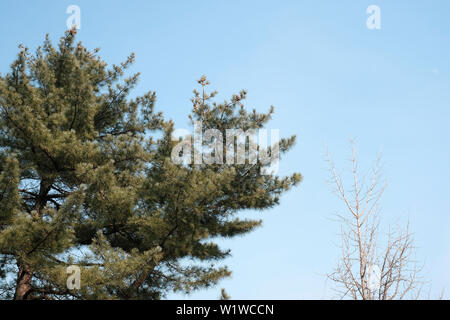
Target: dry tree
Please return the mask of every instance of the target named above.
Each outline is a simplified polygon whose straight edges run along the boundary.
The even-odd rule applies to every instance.
[[[420,297],[423,283],[420,274],[424,266],[415,261],[415,248],[412,234],[409,228],[409,222],[402,228],[392,229],[391,226],[386,234],[380,230],[380,201],[387,184],[381,180],[381,155],[379,155],[368,180],[358,169],[356,144],[351,140],[352,149],[351,170],[350,179],[352,180],[348,189],[344,183],[343,175],[338,172],[328,152],[327,159],[330,167],[331,183],[334,193],[344,202],[345,214],[336,214],[341,222],[340,243],[341,253],[333,272],[326,276],[334,283],[334,288],[341,299],[372,300],[416,299]]]

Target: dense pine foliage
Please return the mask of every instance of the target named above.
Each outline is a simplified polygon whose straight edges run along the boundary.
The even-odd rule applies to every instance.
[[[75,42],[75,30],[67,32],[55,48],[47,37],[42,47],[32,54],[22,46],[8,74],[0,76],[0,297],[22,299],[159,299],[171,291],[187,292],[214,284],[231,273],[227,268],[216,265],[230,254],[215,243],[216,239],[246,234],[261,224],[260,220],[239,219],[237,215],[243,209],[266,209],[278,204],[279,196],[301,180],[300,174],[284,177],[261,174],[261,164],[174,164],[170,157],[175,143],[171,138],[175,124],[164,119],[162,114],[154,111],[156,97],[153,91],[135,99],[128,96],[138,80],[138,74],[126,77],[126,69],[134,62],[133,54],[121,65],[108,66],[98,55],[98,50],[89,51],[80,43]],[[247,112],[243,105],[245,91],[222,103],[213,102],[214,93],[194,93],[191,121],[201,120],[205,128],[216,128],[224,132],[228,128],[252,129],[264,128],[274,110],[266,114]],[[69,290],[66,285],[68,265],[78,265],[81,269],[81,290]],[[286,153],[295,141],[295,137],[280,140],[280,154]],[[198,81],[202,90],[207,89],[207,80],[203,78]]]

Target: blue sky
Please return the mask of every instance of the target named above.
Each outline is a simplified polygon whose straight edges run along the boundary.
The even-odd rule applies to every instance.
[[[265,212],[252,212],[243,214],[264,219],[263,227],[243,238],[224,241],[234,254],[226,261],[234,275],[217,287],[192,294],[188,298],[215,299],[223,286],[234,299],[319,299],[333,297],[324,275],[332,269],[339,252],[337,248],[339,225],[332,220],[334,212],[343,209],[342,204],[335,198],[326,182],[328,175],[324,154],[327,145],[339,167],[345,166],[350,155],[349,138],[354,137],[358,141],[361,166],[370,167],[379,150],[383,151],[384,174],[389,184],[382,202],[383,208],[382,218],[385,223],[404,223],[409,217],[418,248],[418,257],[426,262],[424,277],[430,282],[433,293],[450,287],[450,204],[449,200],[450,180],[449,122],[450,118],[450,20],[450,1],[405,0],[389,1],[374,0],[246,1],[80,1],[23,1],[2,0],[0,4],[0,72],[7,72],[20,42],[33,49],[41,44],[47,31],[56,42],[66,28],[66,8],[73,3],[81,8],[81,29],[78,37],[89,48],[101,47],[101,57],[110,63],[119,63],[133,50],[137,55],[133,70],[143,73],[136,94],[154,89],[159,97],[157,107],[180,128],[188,127],[189,99],[199,77],[206,74],[222,100],[242,89],[248,89],[247,107],[263,111],[274,105],[276,113],[268,128],[279,128],[282,136],[297,134],[298,143],[279,165],[281,175],[297,171],[304,175],[304,183],[283,197],[280,206]],[[381,30],[366,29],[366,8],[373,4],[381,7]],[[170,298],[187,298],[182,295],[171,295]]]

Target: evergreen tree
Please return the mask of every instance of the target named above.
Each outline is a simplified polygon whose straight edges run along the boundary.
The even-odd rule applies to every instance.
[[[246,234],[261,224],[260,220],[241,220],[236,215],[243,209],[266,209],[278,204],[280,195],[301,180],[301,174],[284,177],[260,174],[264,164],[221,165],[217,164],[174,164],[171,160],[171,152],[177,142],[171,140],[175,125],[153,110],[156,97],[153,91],[133,99],[128,96],[138,80],[138,74],[126,78],[125,71],[134,62],[134,54],[119,65],[108,66],[98,55],[98,49],[89,52],[81,43],[75,43],[75,30],[70,30],[62,37],[57,47],[53,46],[48,37],[34,55],[22,46],[8,74],[0,76],[0,292],[2,298],[29,299],[160,299],[169,292],[178,291],[185,292],[213,285],[231,273],[227,268],[216,265],[230,253],[215,243],[215,239]],[[211,101],[215,93],[206,94],[207,79],[201,78],[203,94],[194,93],[191,121],[201,120],[206,128],[216,128],[224,132],[227,128],[261,129],[269,120],[273,110],[266,114],[246,111],[242,104],[246,92],[233,96],[231,101],[219,104]],[[81,288],[70,290],[67,285],[67,268],[71,265],[79,265],[81,272]],[[280,154],[286,152],[294,143],[295,137],[280,140]]]
[[[228,294],[224,288],[222,288],[221,291],[220,300],[230,300],[231,298]]]

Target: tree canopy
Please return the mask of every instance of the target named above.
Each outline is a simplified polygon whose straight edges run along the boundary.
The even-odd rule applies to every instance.
[[[75,30],[69,30],[61,39],[58,46],[53,46],[48,36],[34,54],[22,46],[8,74],[0,76],[0,294],[2,298],[29,299],[159,299],[174,291],[187,292],[216,284],[219,280],[230,275],[229,269],[217,264],[231,253],[217,244],[217,239],[246,234],[261,224],[261,220],[240,219],[238,213],[246,209],[268,209],[278,204],[280,195],[302,180],[298,172],[286,177],[261,173],[262,163],[228,164],[174,164],[170,155],[177,141],[173,141],[174,123],[155,110],[156,95],[153,91],[132,99],[130,95],[138,80],[139,74],[127,76],[127,68],[135,61],[132,53],[124,63],[110,66],[98,56],[99,49],[90,51],[75,41]],[[208,81],[203,77],[199,81],[203,93],[195,92],[192,101],[191,121],[202,121],[205,129],[214,128],[223,132],[231,127],[245,130],[263,128],[271,118],[273,108],[267,113],[246,110],[243,104],[247,93],[243,91],[222,103],[213,102],[215,93],[206,92]],[[81,288],[76,290],[68,290],[66,267],[77,264],[81,270]],[[294,136],[280,140],[280,154],[287,152],[296,141]]]

